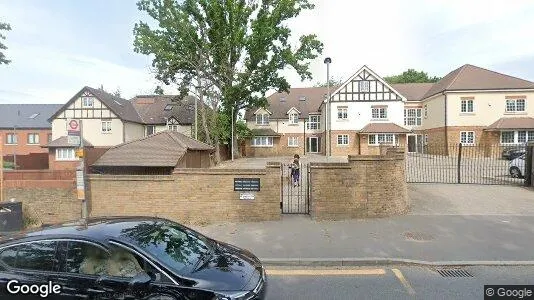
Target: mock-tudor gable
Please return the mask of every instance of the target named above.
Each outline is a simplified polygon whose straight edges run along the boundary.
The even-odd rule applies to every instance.
[[[369,68],[364,66],[352,76],[337,89],[332,93],[331,102],[348,101],[406,101],[406,98],[397,91],[384,80]]]

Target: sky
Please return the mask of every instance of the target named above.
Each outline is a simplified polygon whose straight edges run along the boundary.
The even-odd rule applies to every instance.
[[[366,65],[382,76],[398,74],[409,68],[426,71],[430,76],[442,76],[466,63],[475,65],[532,81],[534,77],[534,1],[528,0],[499,1],[483,0],[390,0],[359,1],[345,0],[311,0],[316,6],[314,10],[305,12],[287,24],[293,31],[292,43],[296,43],[300,35],[315,33],[324,44],[323,54],[309,64],[314,80],[303,81],[291,68],[282,72],[293,87],[305,87],[326,79],[325,57],[331,57],[330,74],[337,79],[347,79],[362,66]],[[133,51],[133,25],[147,16],[138,11],[135,0],[55,0],[51,1],[29,0],[0,0],[0,22],[9,22],[12,28],[4,42],[9,49],[5,52],[12,64],[0,66],[0,103],[65,103],[84,86],[101,87],[110,91],[120,90],[123,97],[127,99],[139,94],[151,94],[158,84],[151,70],[151,58]],[[175,87],[165,87],[166,93],[175,93]]]

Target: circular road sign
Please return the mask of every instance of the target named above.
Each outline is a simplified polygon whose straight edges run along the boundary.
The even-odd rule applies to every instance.
[[[78,121],[75,120],[72,120],[69,122],[69,126],[71,130],[78,130],[79,124],[78,125]]]

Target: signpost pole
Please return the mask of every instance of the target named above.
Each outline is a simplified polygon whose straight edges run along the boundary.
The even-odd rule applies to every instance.
[[[87,204],[85,193],[85,162],[84,164],[85,158],[83,136],[83,126],[81,118],[79,123],[80,129],[80,147],[82,155],[80,163],[79,170],[77,170],[77,185],[78,197],[81,201],[82,207],[82,219],[86,219],[88,217]]]
[[[3,171],[4,167],[3,156],[3,143],[1,135],[0,138],[0,202],[3,202],[3,196],[4,192],[3,185]]]

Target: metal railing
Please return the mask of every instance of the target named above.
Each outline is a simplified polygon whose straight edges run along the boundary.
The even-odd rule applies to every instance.
[[[531,164],[531,160],[526,153],[530,146],[522,145],[505,146],[495,145],[434,145],[421,146],[418,152],[407,153],[406,162],[406,176],[407,182],[430,183],[447,183],[513,185],[521,185],[525,183],[526,179],[530,180],[530,175],[527,171],[527,164]]]

